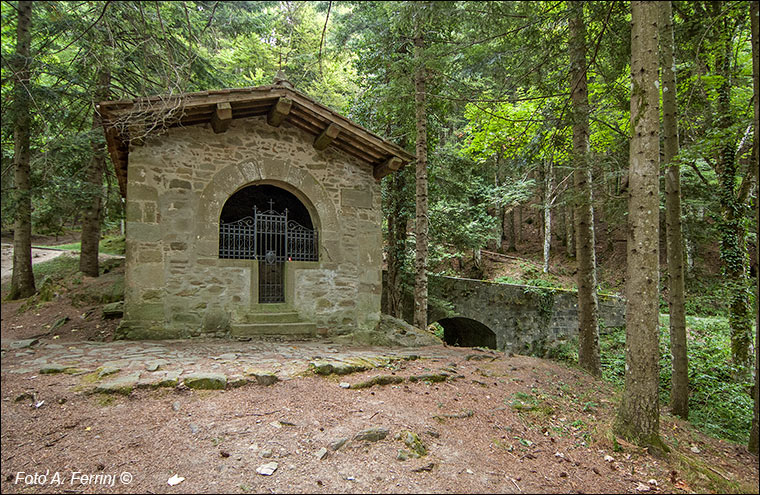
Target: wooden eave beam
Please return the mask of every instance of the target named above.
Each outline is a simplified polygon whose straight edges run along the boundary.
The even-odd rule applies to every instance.
[[[267,118],[267,123],[272,126],[279,127],[286,117],[287,117],[291,110],[293,102],[290,98],[282,97],[277,100],[268,113]]]
[[[314,148],[320,151],[325,150],[335,139],[339,135],[341,131],[340,127],[335,124],[331,123],[328,127],[317,136],[313,144]]]
[[[400,169],[403,162],[400,158],[396,157],[391,157],[382,163],[374,167],[373,176],[378,180],[382,179],[385,176]]]
[[[226,132],[230,125],[232,120],[232,110],[229,102],[221,102],[216,104],[215,109],[211,118],[211,126],[215,134]]]

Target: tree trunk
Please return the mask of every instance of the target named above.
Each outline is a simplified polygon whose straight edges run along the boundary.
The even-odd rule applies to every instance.
[[[721,19],[717,22],[722,23],[720,42],[722,44],[716,66],[722,78],[722,83],[718,89],[717,108],[717,126],[723,137],[718,149],[718,195],[722,213],[719,225],[720,239],[720,257],[726,284],[730,290],[729,313],[732,359],[737,370],[736,380],[742,380],[748,377],[751,372],[752,357],[750,353],[752,320],[750,314],[748,295],[749,284],[745,267],[746,247],[746,229],[743,224],[746,210],[746,206],[737,197],[735,184],[737,172],[736,147],[735,140],[729,135],[732,122],[730,103],[731,84],[730,69],[733,47],[728,19]]]
[[[659,258],[658,214],[659,210],[659,98],[657,86],[658,76],[658,5],[654,2],[633,1],[632,6],[631,76],[632,80],[630,112],[632,136],[630,147],[626,295],[626,368],[623,396],[614,424],[614,432],[632,442],[661,449],[666,449],[659,436],[659,404],[658,400],[659,368],[658,324]]]
[[[522,206],[517,206],[517,224],[515,240],[515,251],[517,251],[519,245],[521,244],[522,240],[523,213],[523,209]]]
[[[663,137],[664,159],[668,166],[665,179],[666,195],[666,227],[670,329],[670,340],[672,363],[670,406],[672,413],[688,420],[689,398],[688,365],[684,297],[684,257],[681,218],[680,191],[680,174],[679,165],[673,162],[679,151],[676,98],[676,79],[674,53],[674,42],[671,1],[660,2],[661,41],[660,46],[662,82],[663,120]]]
[[[405,246],[407,231],[407,216],[403,207],[403,192],[405,184],[405,178],[404,171],[402,170],[390,175],[390,204],[388,219],[388,280],[388,288],[387,292],[388,300],[388,314],[402,319],[403,309],[402,271],[406,256]]]
[[[14,247],[12,281],[8,299],[17,299],[29,297],[35,293],[35,283],[32,268],[31,245],[31,199],[30,138],[30,101],[29,90],[31,58],[30,54],[32,1],[18,1],[17,42],[14,63],[15,70],[13,114],[14,122],[14,170],[16,213],[14,228]]]
[[[543,273],[548,273],[551,244],[551,207],[552,199],[553,177],[552,163],[549,159],[546,166],[545,183],[544,208],[544,214],[543,218],[544,230],[543,261]]]
[[[760,162],[760,16],[760,9],[757,2],[750,2],[751,29],[753,61],[754,120],[753,163],[756,164]],[[760,414],[759,398],[760,392],[760,312],[757,312],[756,318],[755,363],[755,378],[753,390],[754,410],[748,446],[748,451],[758,454],[758,418]],[[760,273],[756,279],[756,300],[760,301]],[[756,220],[760,226],[760,201],[756,200]],[[756,242],[756,259],[760,261],[760,242]]]
[[[583,2],[570,2],[570,42],[569,47],[571,64],[570,75],[573,127],[573,146],[574,182],[576,201],[574,216],[576,243],[579,327],[579,365],[594,376],[601,376],[598,318],[598,304],[592,196],[592,181],[591,172],[587,159],[589,148],[589,127],[588,118],[589,110],[586,71],[586,31],[583,19]]]
[[[504,230],[509,232],[508,239],[509,242],[507,252],[516,252],[516,235],[517,237],[515,226],[515,207],[510,205],[509,211],[505,216],[505,220],[507,224]]]
[[[504,253],[504,244],[509,242],[508,231],[509,227],[507,221],[509,218],[507,211],[507,207],[500,207],[500,213],[501,229],[500,227],[501,234],[498,252],[500,253]]]
[[[428,245],[428,189],[427,166],[427,138],[425,86],[426,73],[423,58],[424,41],[422,35],[422,20],[417,17],[416,24],[416,33],[414,41],[414,58],[417,65],[414,78],[415,84],[416,146],[416,222],[415,226],[416,236],[416,253],[415,266],[416,270],[415,287],[415,296],[414,325],[423,330],[427,327],[428,290],[427,269]]]
[[[102,139],[101,118],[96,108],[93,115],[93,136],[91,140],[92,154],[87,175],[88,185],[92,192],[89,205],[83,212],[82,231],[81,236],[80,271],[88,276],[95,277],[99,276],[99,265],[98,260],[101,229],[103,182],[103,176],[105,168],[106,156],[105,144]],[[97,77],[97,85],[93,93],[94,104],[108,99],[110,95],[110,70],[102,65],[98,70]]]
[[[569,204],[565,209],[566,240],[566,244],[567,254],[568,258],[575,258],[574,220],[573,207]]]

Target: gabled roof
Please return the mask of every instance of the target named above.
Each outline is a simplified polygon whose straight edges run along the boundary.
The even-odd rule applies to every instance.
[[[140,145],[144,136],[163,128],[210,123],[214,133],[226,132],[232,119],[266,115],[269,125],[278,126],[283,122],[287,122],[315,136],[314,147],[320,151],[331,145],[374,166],[374,178],[379,179],[402,167],[414,159],[413,155],[297,91],[287,81],[280,79],[274,85],[207,91],[169,96],[156,96],[136,99],[101,102],[98,107],[103,123],[109,152],[113,161],[122,196],[126,196],[127,168],[130,144]]]

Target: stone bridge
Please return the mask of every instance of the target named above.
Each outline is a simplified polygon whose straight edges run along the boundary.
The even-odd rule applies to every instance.
[[[554,347],[570,340],[578,333],[577,292],[573,290],[516,285],[442,276],[429,276],[429,301],[428,322],[440,324],[444,330],[444,341],[451,345],[488,347],[504,351],[543,356]],[[600,328],[624,326],[625,322],[625,303],[622,298],[599,294]],[[411,294],[407,294],[404,301],[404,319],[412,323],[413,305]]]

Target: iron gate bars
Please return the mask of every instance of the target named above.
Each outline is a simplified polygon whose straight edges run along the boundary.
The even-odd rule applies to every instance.
[[[254,206],[254,215],[245,217],[237,221],[228,223],[220,222],[219,257],[229,259],[241,259],[264,260],[268,251],[275,251],[275,261],[281,262],[290,261],[318,261],[318,236],[315,230],[307,228],[292,220],[288,220],[288,210],[281,214],[271,209],[262,213]]]

